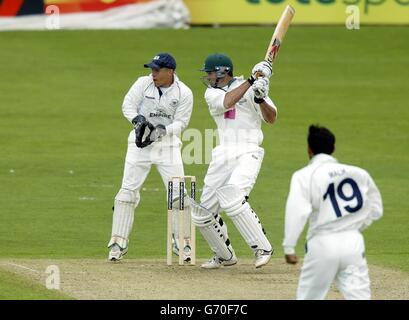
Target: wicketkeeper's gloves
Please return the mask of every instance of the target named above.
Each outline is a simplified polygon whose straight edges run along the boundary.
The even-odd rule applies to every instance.
[[[157,141],[158,140],[165,135],[166,135],[166,127],[160,124],[159,124],[150,132],[149,139],[153,142]]]
[[[160,124],[155,127],[148,121],[146,119],[143,115],[138,115],[131,121],[134,125],[135,135],[135,143],[138,148],[143,148],[151,144],[156,141],[160,140],[160,138],[166,135],[166,127]],[[149,134],[145,135],[146,126],[149,130]],[[145,140],[142,140],[144,136],[146,136]]]
[[[138,148],[143,148],[151,144],[154,141],[150,141],[149,136],[143,141],[142,140],[147,126],[152,132],[154,130],[154,126],[149,122],[146,119],[143,115],[138,115],[132,120],[133,126],[134,124],[135,136],[135,143]]]

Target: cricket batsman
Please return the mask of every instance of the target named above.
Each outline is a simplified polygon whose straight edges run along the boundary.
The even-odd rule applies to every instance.
[[[258,268],[268,263],[273,253],[273,249],[256,214],[248,202],[249,195],[256,181],[262,162],[265,150],[260,146],[263,140],[263,134],[261,128],[262,121],[271,124],[275,122],[277,115],[277,108],[268,96],[269,86],[269,78],[272,73],[271,65],[264,61],[258,64],[253,68],[251,76],[246,80],[241,77],[233,77],[233,64],[230,58],[223,54],[216,53],[207,56],[202,70],[208,74],[203,78],[208,87],[204,96],[210,112],[217,125],[219,144],[212,150],[212,158],[204,182],[204,187],[199,204],[192,202],[192,219],[215,255],[200,267],[213,269],[236,264],[237,260],[234,250],[228,236],[227,227],[219,214],[224,210],[255,255],[255,266]],[[255,79],[260,72],[263,77]]]

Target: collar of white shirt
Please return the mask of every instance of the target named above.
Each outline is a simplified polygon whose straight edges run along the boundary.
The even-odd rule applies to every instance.
[[[235,77],[232,78],[227,85],[222,88],[223,90],[227,91],[230,86],[237,80],[241,81],[245,79],[244,78],[241,74],[241,76]]]
[[[317,164],[327,162],[338,162],[336,158],[335,158],[330,155],[323,153],[319,153],[321,154],[314,155],[311,159],[309,163],[310,164]]]

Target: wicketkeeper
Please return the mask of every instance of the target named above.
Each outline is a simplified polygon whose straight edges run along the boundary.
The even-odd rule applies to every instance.
[[[152,164],[156,165],[166,189],[168,178],[175,176],[184,176],[183,162],[181,156],[181,141],[179,136],[189,123],[193,105],[193,96],[191,90],[179,79],[175,72],[177,62],[169,53],[160,53],[154,57],[150,63],[144,65],[145,68],[151,68],[151,74],[137,79],[125,97],[122,107],[123,114],[132,124],[134,128],[130,133],[128,139],[128,148],[126,156],[122,185],[115,198],[114,204],[113,221],[111,238],[108,244],[110,261],[120,260],[128,251],[129,236],[133,225],[134,217],[134,211],[140,200],[140,189],[150,170]],[[178,239],[177,231],[178,225],[177,220],[174,220],[175,239]],[[177,183],[175,185],[173,194],[179,194]],[[178,254],[178,244],[175,240],[174,252]],[[185,259],[188,259],[189,254],[187,250]]]

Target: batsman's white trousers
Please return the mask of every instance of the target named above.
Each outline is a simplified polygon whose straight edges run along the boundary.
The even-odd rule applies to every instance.
[[[365,248],[363,236],[359,231],[353,230],[322,235],[315,235],[307,242],[306,246],[307,252],[304,259],[304,263],[301,272],[297,293],[297,300],[316,300],[325,298],[331,285],[334,280],[345,299],[352,300],[369,300],[371,296],[370,291],[370,283],[367,264],[365,256]]]
[[[165,145],[160,142],[156,142],[144,148],[139,148],[135,145],[134,140],[129,139],[125,163],[123,179],[121,188],[129,190],[136,191],[138,195],[141,187],[150,171],[152,164],[156,165],[158,171],[166,188],[167,188],[168,179],[173,176],[184,176],[183,164],[181,154],[180,145]],[[176,183],[174,187],[174,192],[178,192],[178,187]]]
[[[234,185],[245,192],[246,195],[249,195],[256,181],[264,156],[264,149],[255,144],[243,145],[220,145],[213,149],[212,156],[204,182],[204,186],[201,198],[201,205],[214,214],[220,213],[220,206],[216,194],[217,189],[228,184]]]

